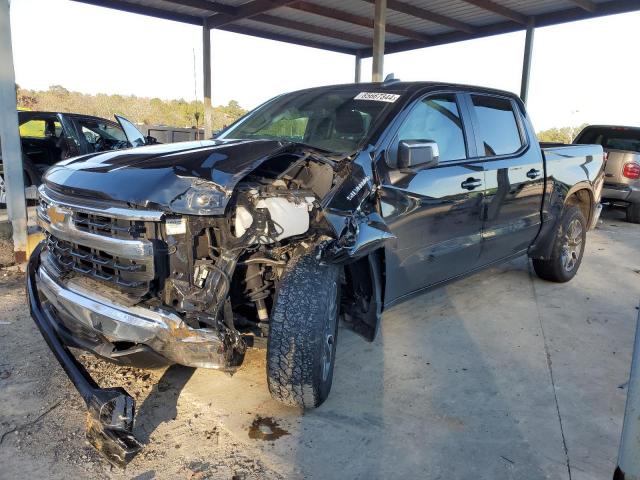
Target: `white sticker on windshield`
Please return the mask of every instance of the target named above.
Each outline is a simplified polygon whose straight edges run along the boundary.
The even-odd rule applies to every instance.
[[[400,95],[396,94],[383,93],[379,92],[361,92],[353,99],[358,100],[362,100],[379,101],[383,102],[392,103],[396,102]]]

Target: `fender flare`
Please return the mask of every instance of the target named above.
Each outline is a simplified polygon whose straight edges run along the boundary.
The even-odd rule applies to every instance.
[[[543,224],[536,238],[528,250],[528,257],[538,259],[549,259],[552,253],[555,234],[569,199],[577,193],[581,191],[587,191],[590,199],[588,218],[585,219],[589,226],[595,212],[594,203],[594,193],[592,184],[589,181],[583,180],[570,187],[566,192],[562,192],[556,187],[549,195],[547,211],[543,213]]]

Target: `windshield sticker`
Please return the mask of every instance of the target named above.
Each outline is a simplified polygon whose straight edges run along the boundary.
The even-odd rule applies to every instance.
[[[358,100],[362,100],[379,101],[383,102],[392,103],[396,102],[400,95],[396,94],[383,93],[377,92],[361,92],[353,99]]]

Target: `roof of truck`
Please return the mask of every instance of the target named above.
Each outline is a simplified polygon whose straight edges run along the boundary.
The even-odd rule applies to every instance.
[[[364,92],[371,90],[379,91],[386,90],[398,93],[412,93],[416,91],[428,88],[441,88],[470,91],[501,95],[517,98],[520,98],[516,93],[487,87],[445,82],[429,81],[403,81],[396,79],[383,82],[361,83],[348,83],[314,87],[298,90],[299,92],[306,91],[316,91],[346,88],[360,89]]]

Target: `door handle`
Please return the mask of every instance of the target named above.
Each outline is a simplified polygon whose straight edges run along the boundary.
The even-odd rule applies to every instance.
[[[469,190],[473,190],[478,187],[482,185],[482,180],[471,177],[461,183],[461,188]]]
[[[532,169],[528,171],[526,175],[528,178],[533,179],[537,178],[542,173],[538,170],[536,169]]]

